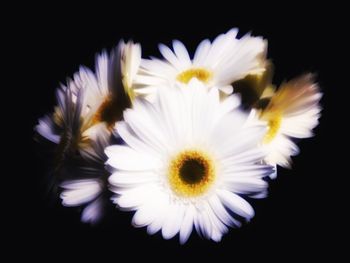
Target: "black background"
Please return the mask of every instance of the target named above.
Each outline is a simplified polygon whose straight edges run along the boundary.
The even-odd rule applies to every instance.
[[[337,121],[336,113],[346,118],[340,98],[347,88],[341,80],[341,60],[346,57],[343,50],[346,18],[342,14],[342,8],[338,6],[284,4],[277,9],[252,5],[243,8],[212,3],[204,9],[204,2],[194,8],[184,4],[163,2],[159,9],[144,9],[136,4],[128,6],[90,5],[88,12],[82,7],[75,9],[71,6],[57,6],[53,5],[24,7],[17,20],[21,29],[13,32],[19,45],[18,53],[23,54],[21,63],[16,64],[27,72],[17,80],[25,82],[20,97],[25,106],[21,132],[25,129],[27,136],[24,142],[29,144],[18,158],[24,158],[25,165],[16,165],[21,174],[17,178],[18,192],[10,194],[17,203],[12,208],[16,214],[10,237],[15,247],[21,246],[24,255],[48,261],[52,259],[93,259],[117,262],[121,258],[161,259],[167,261],[178,257],[182,260],[221,260],[225,258],[233,262],[249,261],[253,259],[270,261],[276,259],[283,262],[289,259],[298,260],[328,255],[332,257],[340,256],[331,248],[345,230],[337,228],[346,209],[341,207],[340,200],[345,200],[339,178],[346,175],[338,168],[342,157],[337,151],[337,147],[346,147],[347,139],[339,146],[336,142],[344,131],[344,126]],[[40,154],[40,148],[33,140],[33,127],[42,115],[52,110],[55,100],[54,91],[57,86],[76,71],[79,65],[94,67],[95,54],[105,48],[109,50],[122,38],[142,42],[143,56],[160,55],[156,47],[159,42],[170,44],[172,39],[182,40],[192,53],[203,38],[211,39],[233,27],[239,27],[241,36],[250,31],[255,35],[264,36],[269,42],[268,57],[272,59],[276,68],[274,80],[276,84],[306,72],[316,72],[324,97],[321,102],[324,109],[320,123],[316,130],[316,137],[300,142],[301,154],[294,158],[293,170],[280,169],[278,178],[271,183],[268,198],[252,202],[257,214],[251,222],[240,229],[232,229],[219,244],[192,235],[188,243],[182,247],[176,238],[166,241],[160,235],[148,236],[145,229],[136,229],[131,226],[132,213],[122,212],[112,209],[108,219],[98,226],[92,226],[80,223],[80,214],[74,209],[61,207],[58,200],[49,197],[45,192],[45,163]]]

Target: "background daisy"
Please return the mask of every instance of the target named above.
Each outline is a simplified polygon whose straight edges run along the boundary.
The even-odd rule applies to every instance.
[[[52,116],[46,116],[39,120],[39,124],[36,127],[37,132],[45,138],[59,145],[58,155],[61,156],[63,151],[77,153],[88,159],[93,158],[97,158],[96,153],[91,144],[91,140],[95,140],[99,137],[103,137],[104,141],[108,139],[115,122],[121,119],[123,110],[131,105],[133,83],[133,79],[139,66],[141,59],[141,49],[139,44],[135,44],[131,42],[125,44],[122,40],[114,51],[109,55],[105,52],[97,56],[95,73],[85,67],[81,67],[79,71],[74,75],[73,80],[69,80],[67,87],[62,85],[62,88],[57,91],[57,98],[58,104]]]
[[[69,207],[83,207],[81,217],[82,222],[94,224],[99,222],[103,218],[106,206],[109,201],[108,185],[107,180],[109,174],[104,165],[107,158],[104,152],[105,147],[111,144],[111,138],[107,139],[99,137],[94,141],[92,141],[92,149],[94,149],[94,161],[77,163],[70,165],[66,164],[61,170],[62,180],[60,186],[63,190],[60,195],[62,201],[62,205]]]
[[[96,57],[96,68],[94,72],[84,66],[74,75],[73,79],[68,81],[68,85],[57,90],[57,98],[58,104],[53,114],[40,119],[36,129],[40,135],[57,145],[55,153],[56,161],[54,167],[53,185],[58,183],[63,190],[60,196],[64,206],[78,207],[83,205],[82,222],[95,223],[101,219],[106,200],[107,182],[108,173],[104,166],[106,159],[103,149],[111,143],[111,133],[116,121],[121,120],[123,110],[131,105],[134,74],[135,75],[141,59],[141,52],[140,45],[129,42],[125,44],[122,40],[110,54],[104,52]]]
[[[140,71],[135,79],[136,87],[135,92],[139,94],[153,95],[156,90],[165,86],[173,85],[176,82],[187,84],[192,78],[196,78],[208,87],[216,87],[228,94],[232,93],[232,88],[231,83],[246,76],[246,75],[259,73],[264,70],[264,65],[267,42],[260,37],[253,37],[248,34],[239,39],[237,37],[238,29],[232,29],[225,34],[219,35],[212,43],[207,39],[202,41],[197,48],[192,60],[184,44],[177,40],[173,41],[173,50],[162,44],[159,45],[159,49],[164,59],[151,58],[142,60]]]
[[[266,108],[259,113],[260,120],[267,122],[268,130],[263,140],[263,143],[267,150],[268,154],[265,160],[270,164],[290,168],[291,164],[291,156],[298,154],[299,150],[298,146],[293,142],[293,138],[301,139],[314,136],[312,131],[318,124],[318,120],[320,116],[321,108],[319,102],[322,96],[317,85],[314,81],[312,75],[308,74],[295,79],[281,85],[271,98]]]

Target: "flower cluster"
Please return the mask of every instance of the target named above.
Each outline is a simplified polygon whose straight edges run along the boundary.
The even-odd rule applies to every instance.
[[[103,52],[97,56],[95,72],[83,67],[65,84],[57,89],[57,104],[52,113],[41,118],[35,129],[40,138],[50,141],[55,147],[54,170],[61,189],[60,197],[64,206],[83,206],[82,221],[94,223],[99,220],[103,212],[105,192],[113,192],[112,200],[120,210],[136,211],[131,222],[136,227],[146,227],[149,235],[160,231],[166,240],[178,234],[180,243],[185,243],[194,229],[201,236],[218,242],[230,227],[239,227],[254,216],[254,210],[247,200],[266,197],[269,180],[277,177],[277,166],[291,168],[291,157],[300,151],[294,140],[313,136],[312,130],[318,123],[321,109],[319,103],[322,94],[310,73],[284,83],[277,89],[272,83],[273,65],[266,57],[267,41],[262,38],[249,35],[237,38],[238,29],[233,29],[211,41],[207,39],[200,42],[192,58],[182,42],[174,40],[171,48],[161,44],[159,48],[162,58],[141,59],[141,44],[121,41],[111,53]]]

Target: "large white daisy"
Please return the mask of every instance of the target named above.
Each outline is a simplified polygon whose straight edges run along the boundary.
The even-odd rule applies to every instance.
[[[278,165],[289,168],[291,164],[291,157],[299,153],[299,149],[292,139],[295,138],[306,138],[314,136],[312,130],[317,126],[320,115],[321,109],[319,102],[322,96],[317,85],[313,80],[313,76],[309,74],[290,81],[282,85],[271,98],[269,103],[266,108],[259,113],[259,119],[267,122],[268,130],[263,140],[263,143],[267,150],[268,154],[266,158],[266,162],[273,165]]]
[[[133,96],[133,81],[141,60],[141,49],[139,44],[135,44],[131,42],[125,44],[122,40],[116,49],[112,51],[110,55],[105,52],[97,56],[95,73],[85,67],[81,67],[79,71],[74,76],[73,80],[69,81],[67,87],[63,85],[57,92],[57,98],[58,104],[53,115],[45,117],[39,120],[39,125],[35,128],[43,137],[59,145],[59,155],[68,151],[77,151],[85,158],[97,158],[96,154],[90,142],[98,137],[109,137],[111,133],[111,129],[117,121],[121,119],[123,110],[131,105],[131,100]]]
[[[126,144],[107,147],[108,164],[116,169],[109,179],[113,191],[117,194],[113,200],[121,209],[136,210],[132,222],[135,227],[147,226],[148,233],[153,234],[160,230],[166,240],[179,233],[180,242],[185,243],[189,237],[194,226],[197,232],[206,238],[219,242],[229,226],[236,227],[241,225],[239,218],[250,220],[254,215],[254,210],[242,196],[260,198],[265,196],[267,185],[263,178],[272,172],[271,166],[260,164],[265,155],[258,146],[266,131],[266,125],[255,125],[245,126],[247,115],[239,109],[240,99],[233,94],[220,103],[219,93],[217,89],[206,89],[202,83],[194,79],[187,85],[180,85],[174,89],[161,89],[154,104],[140,98],[136,99],[132,109],[127,109],[124,113],[124,121],[117,123],[116,130]]]
[[[219,35],[212,43],[207,39],[202,41],[199,45],[192,60],[184,45],[178,40],[173,41],[173,50],[162,44],[159,45],[159,49],[165,60],[155,58],[142,60],[139,74],[135,78],[136,87],[135,92],[138,94],[155,95],[156,89],[171,85],[176,82],[184,83],[188,83],[192,78],[196,78],[208,87],[216,87],[229,94],[233,91],[231,84],[235,81],[242,78],[249,74],[257,74],[264,70],[264,64],[267,42],[260,37],[254,37],[246,35],[237,40],[238,29],[233,29],[224,34]]]

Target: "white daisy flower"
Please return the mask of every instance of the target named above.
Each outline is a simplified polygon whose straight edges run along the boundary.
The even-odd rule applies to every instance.
[[[292,139],[295,138],[300,139],[314,136],[312,131],[318,124],[318,120],[320,116],[321,109],[319,102],[322,96],[317,85],[313,80],[313,76],[309,74],[298,78],[284,84],[279,88],[271,98],[269,103],[266,108],[259,113],[260,120],[267,122],[268,130],[263,140],[263,143],[267,150],[268,154],[265,160],[270,164],[290,168],[291,162],[291,156],[299,154],[299,149]]]
[[[108,157],[107,164],[116,169],[109,179],[113,191],[117,194],[112,200],[123,210],[136,210],[132,222],[135,227],[147,226],[148,233],[153,234],[160,230],[166,240],[179,233],[180,242],[185,243],[189,237],[194,226],[197,232],[206,238],[219,242],[229,226],[238,228],[241,224],[238,218],[249,220],[254,216],[254,210],[242,196],[260,198],[266,195],[267,183],[262,179],[272,172],[271,166],[260,164],[265,155],[257,145],[262,139],[266,131],[266,125],[257,125],[245,126],[247,115],[238,108],[240,101],[236,95],[232,95],[220,102],[218,89],[206,89],[204,85],[197,80],[193,80],[187,85],[180,85],[175,89],[161,89],[154,104],[140,98],[136,99],[132,109],[127,109],[124,113],[124,121],[116,123],[116,131],[127,144],[108,146],[105,151]]]
[[[107,139],[110,135],[115,122],[121,119],[123,110],[131,105],[131,100],[133,84],[133,80],[141,61],[141,49],[139,44],[134,44],[130,41],[126,45],[122,40],[116,49],[112,52],[110,56],[105,52],[97,56],[95,73],[89,69],[84,67],[80,68],[79,72],[75,74],[73,80],[70,80],[67,87],[63,86],[58,90],[57,95],[58,104],[52,117],[46,116],[39,120],[39,124],[36,128],[39,134],[51,141],[62,146],[62,151],[78,151],[85,158],[96,158],[95,150],[91,146],[90,141],[100,137]]]
[[[102,136],[91,142],[91,146],[94,151],[94,155],[91,159],[96,162],[86,162],[69,168],[65,175],[72,179],[65,179],[60,185],[63,190],[60,195],[63,205],[69,207],[77,207],[84,206],[81,217],[82,222],[94,224],[100,221],[103,216],[105,205],[108,200],[105,194],[108,189],[107,186],[107,179],[109,175],[108,171],[105,170],[104,163],[106,162],[107,158],[104,152],[104,149],[111,144],[110,137],[108,138]]]
[[[159,46],[160,51],[164,58],[164,61],[156,58],[142,60],[140,72],[135,79],[136,86],[135,93],[140,94],[153,95],[158,88],[171,85],[176,82],[185,83],[187,84],[192,78],[196,78],[208,87],[217,87],[222,91],[229,94],[233,91],[231,84],[235,81],[244,77],[249,74],[257,74],[264,70],[264,62],[267,45],[267,42],[260,37],[253,37],[248,34],[237,40],[238,29],[232,29],[225,34],[219,35],[212,43],[207,39],[202,41],[199,45],[192,60],[184,45],[178,40],[173,41],[173,51],[165,45],[161,44]]]
[[[56,164],[60,171],[60,177],[69,177],[69,180],[65,180],[60,186],[64,189],[61,195],[63,206],[85,206],[82,213],[82,222],[95,223],[101,218],[104,204],[103,193],[106,189],[108,175],[104,168],[106,157],[103,149],[110,144],[111,132],[115,122],[121,119],[123,110],[131,105],[133,81],[141,60],[141,49],[139,44],[120,42],[117,48],[109,55],[105,52],[97,56],[95,73],[85,67],[81,67],[79,72],[75,74],[73,80],[69,80],[67,86],[62,86],[57,92],[57,98],[58,104],[52,117],[46,116],[39,120],[39,125],[35,128],[43,137],[58,145],[56,153]],[[62,161],[74,157],[79,153],[86,162],[79,162],[77,167],[66,168],[66,164]]]

